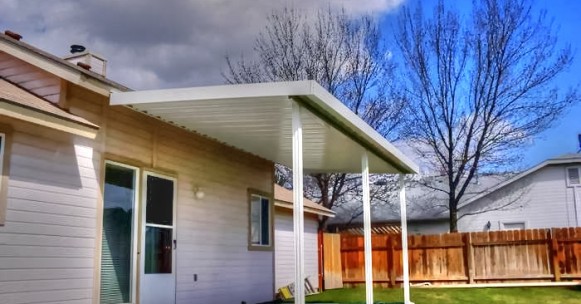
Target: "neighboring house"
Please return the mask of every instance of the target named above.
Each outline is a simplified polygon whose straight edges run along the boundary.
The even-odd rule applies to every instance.
[[[447,195],[443,192],[433,188],[444,189],[446,180],[440,176],[427,176],[416,180],[409,181],[406,187],[408,233],[414,235],[424,235],[445,233],[449,232],[449,217]],[[392,193],[387,195],[391,199],[390,203],[376,202],[372,204],[372,226],[375,234],[400,233],[400,215],[397,195]],[[329,231],[342,231],[347,230],[354,234],[362,233],[361,203],[356,201],[342,205],[336,209],[336,217],[330,221]],[[488,188],[506,179],[506,175],[485,174],[473,179],[462,201],[466,201],[475,196],[480,194]],[[375,192],[381,192],[376,188],[389,186],[382,181],[382,185],[374,185]]]
[[[475,231],[564,227],[581,226],[581,154],[567,154],[548,160],[488,189],[483,193],[464,202],[459,209],[459,215],[463,216],[458,225],[460,231]]]
[[[105,77],[105,61],[88,53],[77,55],[69,62],[20,41],[18,36],[0,34],[0,249],[0,304],[43,303],[253,303],[272,300],[275,292],[274,181],[274,162],[293,165],[291,117],[303,124],[304,169],[313,172],[361,172],[361,151],[368,153],[370,172],[414,173],[416,166],[317,84],[312,81],[133,92]],[[148,103],[119,105],[124,97]],[[339,148],[356,153],[334,157]],[[157,102],[170,96],[173,102]]]
[[[274,188],[275,212],[275,278],[275,290],[294,282],[294,273],[295,269],[293,227],[293,195],[292,191],[286,189],[276,184]],[[315,288],[319,288],[320,262],[319,256],[318,227],[318,223],[319,217],[334,217],[334,212],[312,201],[304,198],[305,225],[304,230],[305,254],[305,274],[309,279]]]
[[[433,213],[427,212],[424,214],[415,212],[412,217],[408,217],[408,233],[415,235],[425,235],[445,233],[449,232],[449,219],[447,213]],[[391,212],[382,212],[381,207],[372,208],[372,233],[379,234],[396,234],[401,232],[400,224],[399,213],[395,214]],[[332,220],[328,226],[328,231],[333,232],[341,232],[345,231],[351,234],[358,234],[363,235],[363,220],[359,217],[351,221],[340,220]],[[432,217],[423,217],[430,213]],[[341,212],[337,211],[337,218]]]
[[[481,175],[471,183],[469,190],[460,203],[458,227],[458,231],[480,231],[581,226],[581,154],[568,154],[547,160],[519,174],[513,175]],[[447,198],[443,192],[431,189],[445,183],[440,177],[424,177],[420,182],[412,183],[407,187],[408,209],[408,230],[410,234],[427,234],[444,233],[449,231],[449,219],[447,208]],[[381,226],[386,231],[398,233],[397,229],[389,228],[399,226],[399,210],[394,208],[397,204],[382,205],[377,203],[373,208],[372,223],[379,234]],[[351,229],[352,233],[360,233],[361,216],[350,220],[351,208],[346,210],[336,209],[337,215],[332,221],[331,230],[340,230]],[[423,185],[429,180],[430,188]]]

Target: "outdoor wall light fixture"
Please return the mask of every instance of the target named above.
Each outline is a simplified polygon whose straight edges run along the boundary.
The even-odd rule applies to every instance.
[[[194,189],[194,194],[195,198],[200,200],[204,198],[205,196],[205,192],[199,186],[195,186]]]
[[[489,220],[486,224],[486,229],[489,230],[491,229],[491,223]]]

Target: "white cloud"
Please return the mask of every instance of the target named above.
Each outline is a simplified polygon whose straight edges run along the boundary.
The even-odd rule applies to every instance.
[[[48,1],[26,0],[0,0],[0,30],[11,29],[23,35],[25,41],[56,55],[66,56],[70,44],[82,44],[91,50],[108,58],[108,76],[135,89],[173,87],[223,83],[221,73],[226,55],[236,55],[250,52],[257,32],[264,26],[266,17],[273,10],[289,4],[295,7],[309,10],[324,7],[344,7],[351,15],[370,12],[380,14],[388,12],[399,6],[403,0],[373,0],[367,1],[331,0],[327,1],[311,0],[280,1],[274,0],[198,0],[194,1],[174,0],[101,0],[97,1],[83,0],[54,0]]]

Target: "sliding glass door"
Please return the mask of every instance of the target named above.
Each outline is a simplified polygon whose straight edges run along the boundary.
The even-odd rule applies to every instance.
[[[135,303],[135,295],[136,243],[136,234],[137,220],[136,222],[137,180],[138,172],[136,168],[107,161],[105,169],[103,216],[102,247],[101,251],[100,304]]]

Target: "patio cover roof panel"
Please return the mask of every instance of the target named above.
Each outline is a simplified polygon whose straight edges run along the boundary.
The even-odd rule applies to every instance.
[[[376,173],[417,173],[417,166],[320,86],[312,81],[252,84],[113,93],[111,97],[111,105],[129,105],[137,110],[215,139],[219,141],[269,160],[292,167],[292,101],[301,104],[301,117],[303,128],[303,142],[304,168],[305,172],[361,172],[361,156],[366,150],[371,152],[369,156],[370,171]]]

